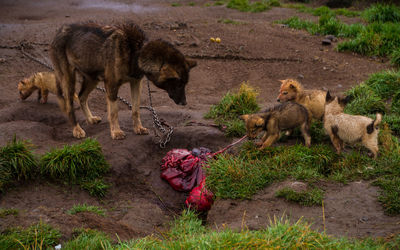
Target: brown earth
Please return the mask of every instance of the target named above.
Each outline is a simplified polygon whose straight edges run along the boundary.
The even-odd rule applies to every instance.
[[[16,46],[22,41],[33,43],[34,49],[27,50],[37,56],[48,57],[48,46],[57,30],[62,24],[92,20],[102,24],[110,24],[126,20],[133,20],[141,26],[150,39],[162,38],[175,44],[184,54],[197,57],[198,66],[192,70],[187,90],[188,105],[184,107],[175,105],[163,91],[151,85],[154,105],[160,116],[175,127],[175,132],[166,149],[161,149],[155,144],[153,135],[141,136],[133,134],[129,109],[121,102],[119,116],[121,128],[127,133],[127,139],[120,141],[112,141],[106,117],[106,106],[103,94],[98,91],[91,92],[90,103],[93,112],[104,119],[99,125],[86,125],[80,109],[76,113],[88,136],[95,138],[101,143],[106,158],[113,168],[106,179],[113,185],[106,197],[100,200],[90,196],[76,187],[60,186],[50,182],[36,181],[22,184],[0,195],[0,207],[20,209],[20,215],[0,218],[0,232],[11,226],[27,226],[42,220],[60,229],[65,240],[71,237],[72,229],[80,227],[95,228],[106,232],[113,237],[117,234],[121,240],[148,235],[163,229],[183,207],[186,194],[174,191],[168,184],[160,179],[159,163],[166,152],[173,148],[190,148],[202,146],[217,150],[232,142],[215,128],[203,126],[184,126],[190,121],[211,122],[202,120],[202,115],[228,91],[237,89],[240,83],[247,80],[260,90],[259,102],[262,107],[273,105],[279,89],[278,79],[299,78],[307,88],[329,89],[335,93],[340,93],[366,79],[369,74],[390,67],[385,62],[347,53],[337,53],[333,46],[322,46],[320,37],[274,24],[273,21],[296,15],[316,19],[290,9],[274,8],[268,12],[255,14],[244,13],[221,6],[204,7],[204,1],[183,1],[179,7],[171,7],[171,3],[178,1],[81,0],[52,1],[2,0],[0,11],[0,46]],[[321,207],[303,207],[274,197],[274,191],[283,186],[304,184],[288,181],[274,184],[261,191],[250,200],[217,200],[208,215],[207,223],[210,228],[221,228],[223,224],[238,230],[245,226],[252,230],[267,227],[270,218],[287,214],[294,222],[301,217],[313,223],[314,228],[321,230],[325,227],[328,234],[353,237],[386,236],[400,232],[400,216],[390,217],[384,214],[382,206],[378,201],[379,190],[365,182],[356,182],[345,185],[334,183],[322,183],[321,187],[326,190],[324,211],[326,221],[324,226]],[[36,146],[36,153],[42,154],[52,148],[79,142],[72,137],[72,131],[65,117],[59,109],[54,95],[50,95],[48,104],[41,104],[36,101],[36,94],[24,101],[18,100],[16,85],[19,80],[35,72],[48,70],[41,65],[22,55],[19,50],[0,47],[0,145],[4,145],[16,134],[18,138],[31,140]],[[69,215],[65,212],[78,202],[107,208],[107,217],[85,213]],[[263,60],[225,60],[220,58],[198,59],[206,56],[223,57],[225,54]],[[145,126],[152,128],[152,119],[149,112],[142,110],[142,118]],[[128,86],[123,86],[118,94],[125,98],[129,97]],[[142,105],[148,103],[147,88],[142,89]],[[222,24],[219,19],[233,19],[241,24]],[[210,37],[220,37],[222,42],[218,44],[209,42]],[[188,6],[189,2],[194,2],[196,6]],[[355,19],[344,19],[351,23]]]

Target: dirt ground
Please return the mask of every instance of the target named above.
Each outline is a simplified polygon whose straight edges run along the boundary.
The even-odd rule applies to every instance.
[[[22,211],[19,215],[0,218],[0,231],[10,226],[27,226],[42,220],[60,229],[65,240],[70,238],[74,227],[88,227],[104,231],[114,238],[116,234],[122,240],[158,233],[181,211],[187,194],[174,191],[167,183],[160,179],[160,162],[165,153],[173,148],[191,148],[202,146],[217,150],[232,142],[216,128],[204,126],[186,126],[189,121],[207,122],[202,117],[212,104],[216,104],[227,91],[237,89],[241,82],[248,81],[260,90],[259,102],[262,107],[274,105],[279,88],[278,80],[291,77],[300,79],[307,88],[329,89],[334,93],[340,93],[366,79],[369,74],[389,67],[386,62],[347,53],[337,53],[332,46],[322,46],[320,37],[272,23],[273,21],[297,15],[316,19],[290,9],[276,8],[264,13],[251,14],[229,9],[223,6],[204,7],[204,1],[169,1],[143,0],[134,1],[88,0],[43,1],[23,0],[1,0],[0,17],[0,97],[0,145],[4,145],[16,134],[18,138],[31,140],[36,146],[36,153],[41,154],[52,148],[79,142],[72,137],[72,129],[58,107],[55,96],[51,95],[47,104],[37,103],[36,94],[24,101],[19,101],[16,85],[19,80],[39,71],[48,71],[45,67],[22,55],[19,50],[3,47],[17,45],[22,41],[33,43],[34,49],[28,50],[38,56],[48,57],[48,46],[58,28],[64,23],[83,22],[90,20],[103,24],[110,24],[131,19],[141,26],[150,39],[162,38],[176,45],[185,55],[197,58],[198,66],[192,70],[187,88],[187,106],[176,106],[165,92],[151,85],[154,106],[161,117],[176,128],[172,138],[166,149],[161,149],[155,144],[153,135],[141,136],[133,134],[130,111],[124,104],[120,104],[119,118],[121,127],[127,134],[126,140],[116,141],[111,139],[107,120],[104,94],[98,91],[92,92],[89,101],[93,113],[102,117],[102,123],[95,125],[87,125],[80,109],[76,113],[88,136],[96,138],[101,144],[106,158],[112,167],[107,179],[112,185],[106,198],[99,200],[76,187],[60,186],[50,182],[35,181],[18,186],[0,196],[0,208],[17,208]],[[294,222],[300,218],[313,223],[313,227],[321,231],[325,228],[329,235],[357,237],[378,236],[386,237],[400,232],[400,216],[390,217],[384,214],[382,206],[378,201],[379,189],[366,182],[356,182],[345,185],[334,183],[320,184],[326,191],[324,211],[326,221],[324,226],[321,207],[303,207],[274,197],[274,192],[280,187],[290,185],[305,185],[297,182],[288,181],[274,184],[261,191],[250,200],[221,200],[217,199],[207,218],[207,226],[219,229],[225,225],[237,230],[246,227],[253,229],[265,228],[274,216],[288,215]],[[101,206],[108,210],[106,217],[85,213],[70,216],[65,212],[77,203]],[[142,118],[145,127],[152,128],[152,119],[149,111],[141,110]],[[261,60],[229,60],[219,59],[227,54]],[[129,86],[123,86],[118,94],[125,98],[129,97]],[[142,93],[142,105],[148,104],[147,88],[145,84]],[[221,19],[231,19],[240,24],[225,24],[217,21]],[[209,42],[210,37],[220,37],[222,42],[218,44]],[[180,7],[171,7],[172,2],[182,3]],[[189,2],[194,2],[196,6],[189,6]],[[344,21],[354,22],[353,18]]]

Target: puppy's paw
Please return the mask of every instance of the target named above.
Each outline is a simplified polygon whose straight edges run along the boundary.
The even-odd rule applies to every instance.
[[[136,127],[134,127],[134,130],[135,134],[142,135],[150,134],[149,133],[149,132],[147,128],[140,126]]]
[[[101,117],[97,116],[93,116],[89,118],[88,119],[88,123],[91,124],[96,124],[101,122]]]
[[[74,127],[73,132],[73,136],[78,139],[85,138],[86,136],[86,135],[85,131],[81,128],[79,124],[78,124]]]
[[[111,131],[111,135],[112,139],[117,140],[121,140],[125,138],[126,137],[125,133],[121,130],[114,130],[116,131]]]
[[[263,142],[261,141],[257,142],[254,144],[258,147],[261,147],[263,144]]]

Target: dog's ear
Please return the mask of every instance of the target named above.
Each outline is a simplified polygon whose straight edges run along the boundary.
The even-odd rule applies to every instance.
[[[260,118],[258,119],[257,120],[255,124],[257,127],[262,127],[264,124],[264,119]]]
[[[187,59],[186,60],[186,61],[190,69],[196,66],[197,66],[197,62],[195,60]]]
[[[166,64],[165,65],[161,67],[160,74],[158,80],[159,83],[161,83],[168,79],[178,79],[180,78],[178,74],[170,65]]]
[[[327,91],[326,98],[326,103],[328,103],[332,101],[334,99],[331,95],[329,91]]]
[[[26,85],[26,82],[23,80],[22,80],[19,82],[23,85]]]
[[[347,104],[353,99],[352,96],[347,96],[342,100],[343,104],[347,105],[345,104]]]
[[[344,106],[350,101],[350,97],[348,96],[344,97],[346,98],[338,98],[339,105],[340,104]]]
[[[289,85],[289,86],[291,89],[296,91],[297,90],[295,86],[292,84]]]
[[[285,83],[285,80],[277,80],[280,81],[282,84]]]
[[[250,115],[244,114],[246,115],[241,115],[239,118],[246,122],[248,120],[249,116]]]

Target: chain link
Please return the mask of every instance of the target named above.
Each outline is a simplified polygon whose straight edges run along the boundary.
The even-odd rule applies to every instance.
[[[168,124],[164,120],[160,120],[152,104],[152,100],[150,86],[148,78],[147,82],[149,101],[149,106],[140,106],[140,108],[149,110],[152,114],[153,120],[153,127],[155,128],[155,136],[159,138],[158,144],[161,148],[165,148],[167,143],[171,141],[172,135],[174,131],[174,127]],[[17,49],[21,51],[21,53],[30,59],[54,71],[54,68],[48,63],[33,56],[25,51],[25,48],[29,48],[29,44],[21,42],[18,46],[4,46],[0,45],[0,48]],[[120,101],[127,105],[130,110],[132,109],[132,105],[123,97],[117,96]],[[97,86],[96,89],[106,93],[105,88]],[[161,136],[157,134],[156,130],[161,131]],[[168,128],[168,131],[165,129]]]

